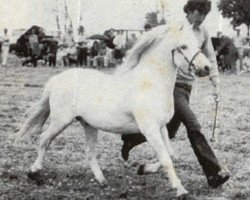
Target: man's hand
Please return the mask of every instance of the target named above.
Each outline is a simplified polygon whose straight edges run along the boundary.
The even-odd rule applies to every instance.
[[[220,100],[220,95],[218,94],[213,94],[215,102],[219,102]]]
[[[214,88],[214,93],[213,94],[215,102],[219,102],[220,100],[220,94],[219,89],[217,84]]]

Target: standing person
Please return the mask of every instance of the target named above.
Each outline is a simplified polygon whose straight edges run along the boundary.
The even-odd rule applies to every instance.
[[[117,36],[114,38],[113,42],[115,46],[114,55],[114,57],[120,65],[121,61],[122,63],[122,58],[124,57],[126,44],[126,37],[125,39],[123,32],[124,34],[123,30],[118,30]]]
[[[103,61],[103,65],[104,67],[108,67],[109,65],[109,63],[111,59],[111,54],[112,50],[109,48],[107,46],[106,42],[102,41],[104,42],[100,42],[99,46],[98,55],[95,56],[93,60],[93,66],[96,68],[98,68],[98,62],[99,60]]]
[[[77,51],[77,65],[83,66],[83,63],[86,67],[87,65],[87,57],[88,53],[87,46],[87,40],[85,34],[84,36],[84,31],[85,31],[83,26],[80,26],[78,30],[78,39],[77,44],[78,42]]]
[[[174,115],[167,125],[168,133],[170,138],[174,138],[178,130],[181,123],[185,125],[190,143],[207,179],[209,185],[214,188],[219,186],[226,182],[229,178],[229,175],[224,175],[220,174],[221,168],[214,153],[210,147],[201,131],[201,126],[189,105],[189,101],[193,83],[195,78],[194,72],[188,70],[188,66],[182,66],[178,69],[174,92],[174,108],[175,110]],[[193,26],[193,30],[199,42],[201,50],[209,59],[212,65],[210,72],[210,79],[214,89],[215,101],[219,101],[219,84],[218,69],[216,61],[215,53],[213,49],[211,40],[206,29],[201,25],[211,8],[211,0],[189,0],[184,7],[184,11],[187,15],[187,19]],[[141,134],[135,134],[133,135],[123,135],[122,138],[124,142],[122,150],[122,155],[125,160],[128,160],[129,152],[133,147],[146,141],[145,137]]]
[[[108,48],[113,49],[115,48],[115,46],[113,42],[113,41],[115,37],[114,33],[114,29],[112,28],[110,29],[105,31],[104,34],[104,35],[108,37],[109,39],[110,40],[106,41],[107,45]]]
[[[29,37],[29,44],[31,51],[31,57],[34,68],[35,67],[37,66],[37,57],[39,56],[40,52],[38,38],[37,34],[35,33],[35,29],[33,29],[32,28],[31,33]]]
[[[92,47],[91,46],[90,51],[88,57],[88,61],[87,66],[90,67],[93,63],[91,62],[94,62],[96,56],[98,56],[99,50],[99,45],[97,41],[94,41]]]
[[[10,42],[9,44],[10,38],[8,34],[8,30],[6,29],[4,29],[4,33],[1,39],[2,41],[1,40],[2,44],[2,66],[6,66],[7,64],[9,50]]]
[[[222,60],[222,66],[223,70],[228,69],[232,71],[233,73],[237,73],[236,62],[238,58],[238,53],[236,48],[232,40],[227,36],[220,34],[219,33],[220,43],[220,44],[217,50],[218,57],[219,56],[220,56]]]
[[[71,56],[72,54],[73,56],[76,52],[75,44],[74,40],[73,31],[70,29],[68,29],[68,30],[64,37],[63,38],[63,44],[64,44],[66,48],[65,53],[66,51],[66,56],[64,56],[64,62],[65,64],[63,65],[68,65],[70,64]]]
[[[236,34],[237,32],[236,36],[233,37],[233,41],[235,46],[237,49],[238,54],[239,66],[236,67],[238,68],[237,71],[239,71],[239,72],[243,70],[243,61],[242,63],[243,57],[243,52],[244,40],[241,36],[240,33],[240,29],[236,29]]]
[[[132,35],[131,33],[131,37],[127,42],[126,46],[127,50],[131,49],[133,47],[137,40],[137,38],[134,32]]]

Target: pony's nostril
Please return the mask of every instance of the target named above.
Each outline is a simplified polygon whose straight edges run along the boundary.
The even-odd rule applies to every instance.
[[[210,67],[206,66],[204,67],[205,71],[209,72],[209,68]]]

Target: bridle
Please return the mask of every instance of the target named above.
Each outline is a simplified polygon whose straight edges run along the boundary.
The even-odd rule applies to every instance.
[[[194,59],[198,56],[197,55],[201,53],[201,50],[200,50],[196,53],[195,54],[190,61],[189,59],[188,59],[183,52],[180,47],[176,47],[178,48],[172,50],[172,60],[175,66],[176,66],[174,58],[175,51],[178,51],[183,57],[187,62],[189,64],[188,69],[190,71],[191,71],[193,67],[195,70],[199,70],[198,69],[193,63]]]

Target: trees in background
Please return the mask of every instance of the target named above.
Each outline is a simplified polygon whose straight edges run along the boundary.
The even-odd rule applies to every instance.
[[[248,31],[247,34],[249,38],[250,20],[250,0],[220,0],[218,4],[218,7],[224,17],[232,19],[231,20],[231,24],[232,24],[234,28],[243,24],[245,24],[247,27]]]

